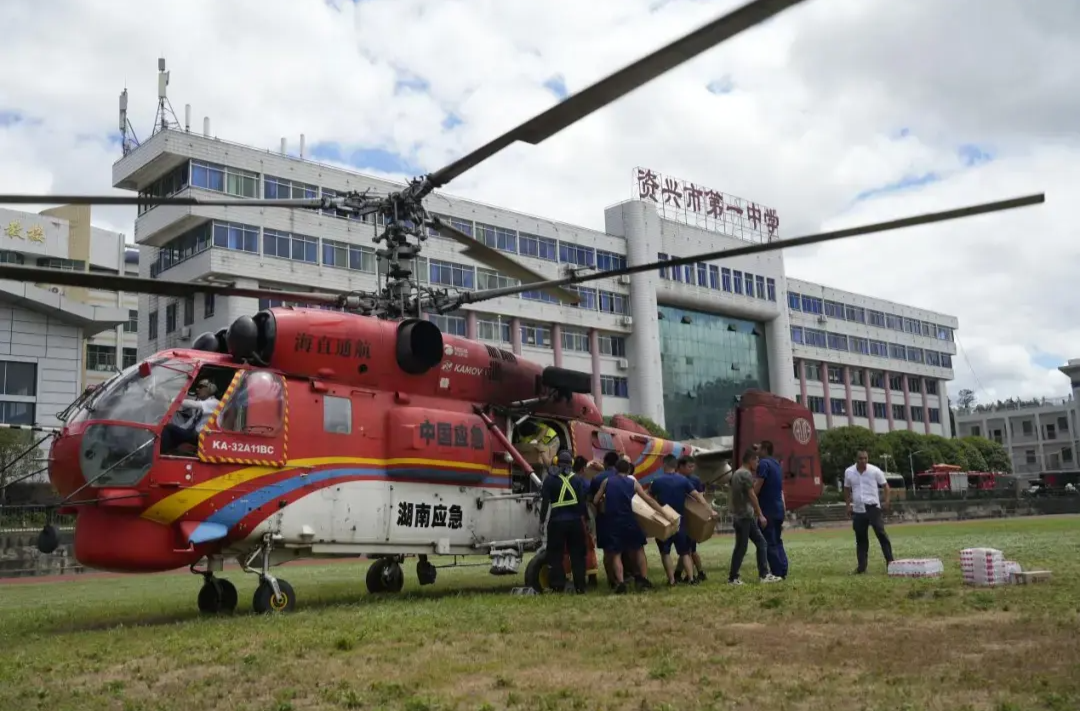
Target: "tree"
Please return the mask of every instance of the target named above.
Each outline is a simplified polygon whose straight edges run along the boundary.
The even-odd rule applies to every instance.
[[[25,478],[42,467],[38,463],[39,457],[36,452],[30,452],[17,461],[14,461],[27,450],[34,442],[32,433],[20,430],[0,429],[0,501],[6,500],[5,490],[8,484]]]
[[[975,405],[977,401],[977,398],[974,392],[970,389],[965,388],[959,391],[957,395],[957,406],[960,411],[970,411]]]
[[[822,474],[826,483],[834,484],[841,480],[845,470],[855,462],[857,452],[862,449],[867,450],[871,462],[883,466],[883,455],[892,455],[887,442],[867,428],[856,426],[844,426],[825,430],[818,435],[818,443]]]
[[[977,451],[982,456],[982,461],[977,463],[983,464],[983,471],[992,471],[1008,473],[1012,473],[1012,467],[1009,455],[1004,446],[992,440],[978,436],[967,436],[960,439],[964,446]]]
[[[671,435],[668,431],[646,416],[626,413],[622,413],[618,416],[625,418],[634,422],[646,429],[652,436],[665,439],[672,439]],[[608,416],[603,418],[606,426],[614,426],[613,423],[614,416]]]

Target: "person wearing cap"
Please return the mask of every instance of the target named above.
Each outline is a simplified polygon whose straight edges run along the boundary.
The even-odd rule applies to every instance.
[[[615,467],[620,458],[619,454],[613,451],[608,451],[604,456],[602,462],[603,470],[591,478],[588,489],[588,500],[594,503],[595,519],[595,535],[597,548],[603,550],[607,549],[607,519],[604,509],[594,502],[604,480],[616,474]],[[605,555],[604,560],[605,573],[610,587],[614,588],[616,584],[615,574],[612,559]]]
[[[542,524],[546,523],[547,536],[546,545],[550,584],[553,592],[564,592],[566,581],[563,558],[565,552],[569,551],[575,592],[582,595],[586,590],[586,560],[587,548],[585,522],[587,516],[586,501],[588,495],[584,480],[571,470],[573,458],[569,451],[564,449],[557,452],[555,469],[542,482],[540,516]]]
[[[614,593],[625,594],[627,590],[624,565],[622,560],[623,554],[630,554],[631,558],[636,560],[636,569],[633,576],[639,589],[650,589],[652,585],[648,578],[647,561],[644,550],[646,539],[634,514],[632,502],[635,494],[656,511],[663,509],[632,475],[632,464],[623,458],[616,462],[616,475],[604,479],[593,501],[599,507],[602,501],[605,508],[608,530],[604,548],[605,558],[611,558],[615,576]]]
[[[196,444],[199,433],[207,423],[219,404],[219,400],[215,397],[217,389],[213,382],[204,378],[196,383],[194,399],[186,397],[181,404],[181,409],[198,410],[200,414],[196,422],[192,425],[187,427],[171,422],[165,425],[162,434],[162,453],[173,453],[178,446],[185,443]]]
[[[692,496],[703,505],[709,506],[702,494],[697,491],[689,478],[676,472],[677,463],[682,462],[669,454],[664,460],[665,472],[653,480],[650,489],[651,494],[661,506],[669,506],[681,517],[680,528],[670,537],[664,540],[655,539],[669,585],[675,585],[677,580],[674,566],[670,558],[671,547],[674,545],[678,559],[686,571],[693,570],[693,563],[690,556],[691,550],[691,540],[686,530],[685,503],[688,496]],[[699,581],[698,577],[692,577],[689,582],[696,585]]]

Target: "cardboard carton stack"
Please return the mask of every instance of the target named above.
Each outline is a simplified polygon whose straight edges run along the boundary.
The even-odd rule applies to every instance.
[[[1004,556],[1000,550],[989,548],[981,547],[963,549],[960,553],[961,570],[964,584],[980,586],[996,586],[1006,584],[1008,580]]]

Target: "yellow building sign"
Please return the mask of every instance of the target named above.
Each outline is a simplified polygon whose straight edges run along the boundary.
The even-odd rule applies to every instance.
[[[24,239],[22,232],[22,224],[18,221],[11,221],[4,229],[5,234],[10,238],[15,239]],[[43,228],[38,225],[29,227],[26,232],[26,237],[35,242],[45,243],[45,233]]]

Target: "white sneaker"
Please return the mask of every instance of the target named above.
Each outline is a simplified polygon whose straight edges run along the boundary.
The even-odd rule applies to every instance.
[[[742,580],[740,579],[737,579],[733,580],[729,580],[728,583],[730,585],[742,585],[744,584]]]
[[[770,573],[764,577],[760,579],[760,582],[767,583],[782,582],[784,578],[781,578]]]

